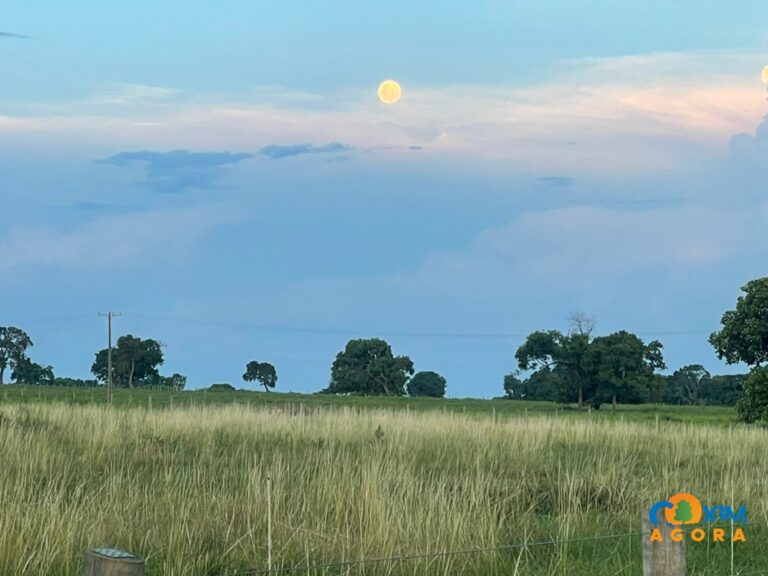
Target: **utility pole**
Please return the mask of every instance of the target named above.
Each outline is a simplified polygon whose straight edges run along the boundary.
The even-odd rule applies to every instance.
[[[122,315],[121,313],[107,312],[109,313],[100,313],[99,316],[107,317],[108,321],[108,366],[107,389],[107,400],[110,405],[112,402],[112,376],[113,372],[112,367],[112,321],[113,317],[118,317]]]

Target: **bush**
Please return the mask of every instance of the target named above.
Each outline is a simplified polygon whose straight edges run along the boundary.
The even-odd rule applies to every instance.
[[[227,392],[236,391],[236,388],[230,384],[226,383],[218,383],[211,385],[208,389],[208,391],[215,392]]]
[[[768,422],[768,367],[756,367],[750,373],[744,382],[743,394],[737,405],[739,417],[745,423]]]
[[[435,372],[429,371],[423,371],[417,373],[410,381],[407,386],[409,395],[413,397],[420,396],[424,396],[441,398],[445,396],[446,386],[446,379]]]

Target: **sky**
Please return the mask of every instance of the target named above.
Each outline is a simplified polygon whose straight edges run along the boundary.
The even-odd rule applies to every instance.
[[[748,280],[765,276],[768,259],[768,95],[760,73],[768,62],[768,5],[763,1],[650,0],[639,4],[576,0],[445,2],[266,2],[226,1],[104,2],[32,0],[0,5],[0,324],[25,328],[36,344],[29,355],[64,376],[87,378],[95,352],[106,344],[106,322],[98,312],[121,312],[114,322],[115,337],[129,333],[163,342],[166,360],[162,373],[185,373],[192,389],[224,381],[247,388],[240,378],[249,360],[270,361],[278,368],[278,391],[312,392],[327,386],[332,360],[350,338],[383,337],[420,370],[434,370],[447,377],[450,397],[503,395],[503,376],[515,370],[514,352],[531,330],[569,328],[568,317],[577,311],[595,318],[597,335],[625,329],[662,342],[669,370],[695,362],[718,374],[745,370],[719,362],[707,340]],[[387,106],[377,99],[377,84],[390,77],[402,85],[401,101]]]

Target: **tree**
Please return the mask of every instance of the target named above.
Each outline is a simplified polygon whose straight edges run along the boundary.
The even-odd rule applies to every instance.
[[[712,334],[709,339],[719,357],[730,364],[742,362],[752,367],[751,372],[744,382],[743,393],[737,405],[740,419],[746,422],[754,422],[768,419],[768,373],[762,365],[768,360],[768,276],[748,282],[741,289],[744,295],[738,297],[735,309],[724,312],[721,321],[722,329]]]
[[[663,345],[657,341],[653,341],[646,345],[638,336],[622,330],[613,334],[596,338],[590,347],[589,358],[590,368],[594,375],[598,387],[597,399],[599,403],[610,397],[614,410],[620,398],[630,402],[640,402],[647,399],[649,388],[653,382],[656,370],[665,368],[662,352]]]
[[[163,389],[179,391],[185,388],[187,380],[186,376],[176,373],[169,377],[158,375],[150,379],[146,380],[145,384],[159,387]]]
[[[230,384],[226,383],[217,383],[212,385],[208,389],[208,391],[215,392],[232,392],[236,391],[236,388]]]
[[[666,380],[667,388],[665,396],[665,401],[675,404],[699,404],[704,403],[703,393],[706,385],[711,378],[710,374],[702,365],[688,365],[677,370],[670,376]]]
[[[275,367],[272,364],[264,362],[251,361],[246,366],[246,371],[243,375],[243,380],[247,382],[258,381],[265,389],[268,392],[270,388],[275,388],[277,380],[277,375]]]
[[[520,399],[523,397],[523,393],[522,389],[524,385],[519,377],[519,373],[512,373],[504,376],[504,385],[505,397],[511,399]]]
[[[740,420],[747,423],[764,422],[768,422],[768,367],[756,367],[750,373],[744,382],[743,394],[737,405],[737,410]]]
[[[744,383],[748,375],[744,374],[735,374],[731,375],[716,375],[702,382],[701,398],[708,404],[728,406],[736,406],[742,396],[743,392]]]
[[[504,376],[505,397],[510,399],[548,401],[555,402],[564,398],[563,393],[566,387],[561,380],[560,372],[547,367],[543,367],[529,375],[525,380],[521,380],[518,372]]]
[[[592,324],[580,315],[572,317],[575,330],[566,335],[556,330],[534,332],[528,336],[525,343],[517,349],[515,354],[520,370],[533,370],[538,372],[546,368],[561,375],[557,382],[561,385],[558,396],[561,401],[570,401],[573,395],[579,406],[583,406],[586,397],[593,394],[593,382],[589,376],[588,353],[591,341]]]
[[[186,386],[187,381],[187,377],[178,373],[174,373],[174,374],[166,379],[166,385],[173,390],[183,390]]]
[[[160,343],[152,339],[142,339],[129,334],[119,338],[112,352],[113,382],[115,386],[133,388],[137,382],[141,385],[154,383],[159,376],[158,367],[164,363],[163,354]],[[101,382],[106,382],[108,378],[108,349],[103,349],[97,353],[91,371]]]
[[[446,379],[437,373],[432,371],[420,371],[413,376],[407,386],[409,396],[424,396],[442,398],[445,396],[446,388]]]
[[[410,376],[414,373],[413,362],[406,356],[394,356],[388,343],[383,340],[374,338],[350,340],[343,351],[338,353],[332,366],[330,386],[324,392],[338,394],[356,394],[398,396],[404,395],[406,385]]]
[[[54,385],[55,379],[53,367],[49,366],[44,367],[32,361],[26,357],[22,357],[16,364],[12,373],[12,378],[17,384],[36,385]]]
[[[32,341],[24,331],[15,327],[4,327],[0,326],[0,386],[2,386],[4,373],[7,368],[13,369],[25,358],[26,350],[33,345]]]
[[[95,387],[99,386],[98,380],[86,380],[64,377],[55,377],[53,384],[55,386],[84,388]]]
[[[709,339],[719,358],[724,360],[729,364],[743,362],[750,366],[758,366],[768,361],[768,277],[751,281],[741,288],[745,295],[738,297],[735,309],[727,311],[723,314],[721,321],[722,327],[720,331],[712,333]]]

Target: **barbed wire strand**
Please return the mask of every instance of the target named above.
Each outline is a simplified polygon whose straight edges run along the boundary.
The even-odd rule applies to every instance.
[[[301,571],[308,571],[332,568],[348,567],[365,564],[411,561],[425,559],[453,556],[479,554],[546,546],[576,543],[642,536],[651,533],[647,532],[636,532],[632,533],[600,535],[573,539],[551,540],[538,541],[527,543],[518,543],[485,548],[480,548],[394,556],[341,561],[310,565],[306,564],[280,568],[266,569],[255,569],[242,572],[234,572],[238,576],[256,576],[262,574],[282,574]]]
[[[598,535],[573,539],[547,540],[524,543],[517,543],[492,547],[447,551],[352,560],[313,564],[305,564],[286,567],[267,569],[254,569],[243,571],[235,571],[234,576],[256,576],[264,574],[288,574],[301,571],[313,571],[334,568],[352,567],[363,564],[384,563],[391,563],[445,557],[463,555],[481,554],[538,547],[606,540],[651,535],[650,531],[626,533]],[[744,527],[760,525],[764,526],[768,525],[768,520],[744,523],[737,527]],[[739,574],[739,576],[751,576],[761,574],[768,574],[768,569],[756,572]],[[691,527],[682,529],[689,531],[695,528]],[[723,525],[724,528],[731,525]]]

